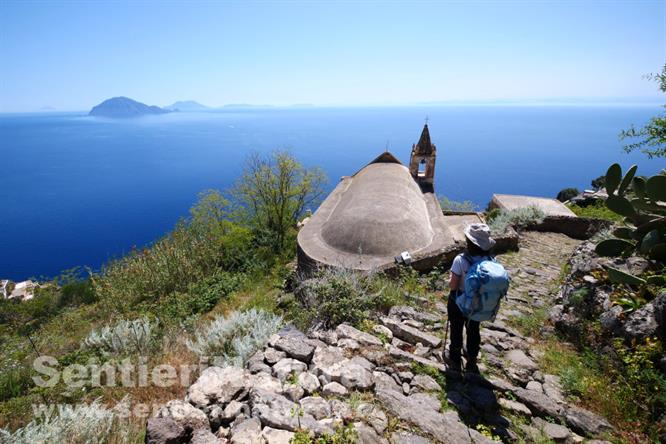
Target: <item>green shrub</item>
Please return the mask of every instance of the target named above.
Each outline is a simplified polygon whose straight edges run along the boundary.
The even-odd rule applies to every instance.
[[[303,430],[296,431],[289,444],[353,444],[357,442],[357,433],[352,423],[347,425],[337,427],[333,435],[329,434],[325,434],[319,437],[315,438],[311,436],[310,432]]]
[[[527,206],[529,207],[519,208],[512,210],[501,210],[489,221],[488,225],[493,233],[500,235],[506,232],[509,227],[519,228],[534,224],[540,223],[545,217],[544,212],[539,208],[535,206]]]
[[[37,290],[34,297],[31,299],[23,301],[4,299],[0,298],[0,324],[5,324],[11,326],[11,328],[20,334],[26,334],[34,330],[54,315],[58,313],[60,306],[59,298],[60,294],[57,289],[51,287]]]
[[[620,223],[624,218],[608,209],[603,201],[597,201],[596,203],[583,207],[573,204],[567,205],[575,214],[580,217],[602,219]]]
[[[542,371],[557,375],[561,378],[562,387],[567,395],[584,401],[589,408],[599,413],[623,430],[630,430],[634,433],[654,434],[657,421],[666,410],[666,378],[655,366],[655,359],[661,355],[661,345],[656,340],[649,340],[643,344],[634,344],[634,348],[628,347],[619,340],[613,344],[618,357],[614,357],[612,353],[598,353],[588,350],[578,353],[565,345],[554,341],[547,343],[541,362]]]
[[[32,385],[31,373],[27,367],[17,367],[12,369],[3,369],[3,373],[0,373],[0,401],[4,401],[25,394]]]
[[[296,291],[297,296],[302,306],[307,311],[310,322],[321,324],[328,327],[332,327],[344,322],[357,326],[374,311],[384,311],[399,302],[402,292],[395,282],[380,274],[370,274],[342,268],[325,268],[314,277],[303,281]]]
[[[543,307],[537,307],[531,312],[517,316],[513,316],[508,319],[509,325],[518,328],[523,334],[534,337],[538,337],[540,335],[541,329],[545,324],[548,317],[547,309]]]
[[[477,211],[477,206],[472,202],[468,200],[460,202],[452,200],[442,195],[443,196],[438,196],[439,202],[442,210],[452,212],[473,212]]]
[[[565,202],[576,196],[580,193],[578,189],[576,188],[565,188],[560,191],[557,195],[556,199],[561,202]]]
[[[220,268],[230,272],[244,270],[254,265],[252,253],[252,236],[250,230],[230,221],[231,216],[227,208],[228,203],[218,192],[210,191],[201,195],[200,199],[191,210],[191,216],[188,220],[180,222],[172,232],[149,247],[133,251],[125,257],[107,264],[103,269],[101,275],[93,278],[94,288],[102,300],[112,308],[124,312],[133,305],[143,301],[154,301],[173,292],[186,292],[190,285],[198,282],[213,274]]]
[[[205,277],[199,282],[190,284],[186,292],[175,292],[161,298],[155,305],[154,309],[166,323],[177,323],[190,317],[210,311],[221,300],[226,298],[240,287],[246,278],[243,274],[219,271],[211,276]]]
[[[265,345],[271,335],[278,331],[283,322],[282,318],[271,313],[259,310],[252,309],[242,312],[234,312],[229,317],[219,316],[206,326],[198,330],[193,341],[187,340],[187,347],[201,357],[216,357],[218,365],[227,364],[241,367],[254,353]]]

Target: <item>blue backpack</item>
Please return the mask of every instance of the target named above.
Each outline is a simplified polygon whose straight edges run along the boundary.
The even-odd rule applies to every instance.
[[[471,257],[464,255],[463,259],[470,264],[464,283],[464,291],[456,299],[456,303],[465,317],[475,321],[493,320],[499,309],[501,298],[507,295],[510,281],[509,275],[503,266],[492,257],[483,258],[474,262]]]

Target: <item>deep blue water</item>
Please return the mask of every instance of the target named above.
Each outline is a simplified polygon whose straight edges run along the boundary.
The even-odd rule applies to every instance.
[[[0,115],[0,278],[22,279],[33,276],[52,276],[77,264],[97,268],[104,262],[163,235],[185,214],[201,190],[228,187],[240,175],[246,154],[253,151],[265,152],[277,148],[289,148],[304,164],[321,166],[328,173],[331,189],[342,175],[352,174],[387,147],[405,163],[408,159],[411,145],[417,141],[426,115],[429,119],[431,136],[438,149],[436,191],[456,200],[470,200],[484,207],[494,192],[553,196],[567,185],[585,189],[593,177],[603,174],[610,163],[618,161],[625,167],[638,162],[640,174],[651,174],[666,166],[664,160],[648,160],[643,154],[623,154],[617,134],[632,123],[640,125],[659,112],[659,107],[641,106],[528,107],[524,106],[452,106],[419,108],[294,108],[157,116],[124,122],[85,117],[83,113],[69,113]]]

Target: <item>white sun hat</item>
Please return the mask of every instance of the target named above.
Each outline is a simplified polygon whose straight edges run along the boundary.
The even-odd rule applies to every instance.
[[[490,232],[490,228],[486,224],[482,223],[475,223],[465,227],[464,232],[465,236],[473,243],[485,251],[492,249],[496,242],[491,236]]]

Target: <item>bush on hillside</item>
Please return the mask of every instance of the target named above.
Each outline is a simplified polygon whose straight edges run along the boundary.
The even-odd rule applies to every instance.
[[[234,312],[228,317],[218,316],[208,325],[198,330],[193,341],[188,340],[187,345],[189,349],[201,357],[215,358],[214,362],[218,365],[224,364],[241,367],[253,354],[267,343],[270,336],[279,330],[283,323],[283,318],[261,310],[251,309],[243,312]]]
[[[190,284],[186,292],[174,292],[160,299],[156,307],[156,311],[161,318],[166,323],[175,322],[177,323],[192,316],[207,312],[214,308],[219,301],[226,298],[240,287],[246,278],[244,274],[218,271],[211,276],[205,278],[198,282]]]
[[[252,244],[253,239],[250,230],[231,221],[231,216],[227,201],[216,191],[209,191],[202,194],[199,200],[191,210],[191,218],[181,221],[173,231],[147,248],[133,250],[130,254],[105,266],[100,276],[93,277],[93,284],[99,297],[113,308],[121,312],[142,301],[154,301],[161,297],[177,291],[186,292],[191,284],[198,282],[213,274],[219,269],[230,271],[241,271],[255,265]]]
[[[499,235],[504,234],[509,227],[519,228],[535,224],[542,222],[545,217],[545,214],[542,210],[535,206],[530,206],[511,210],[500,210],[494,213],[494,217],[490,220],[488,224],[493,234]]]
[[[563,189],[557,194],[556,199],[561,202],[565,202],[576,196],[580,193],[578,189],[576,188],[567,188]]]
[[[86,348],[98,350],[105,354],[113,355],[117,356],[137,353],[145,355],[149,352],[154,342],[154,338],[158,323],[145,317],[132,320],[122,320],[111,326],[105,326],[98,330],[93,330],[81,344]]]
[[[458,212],[473,212],[477,211],[477,206],[472,202],[468,200],[462,202],[458,201],[452,200],[443,195],[438,197],[440,204],[440,206],[443,211]]]
[[[593,204],[583,207],[574,204],[568,205],[568,208],[572,210],[577,216],[581,217],[601,219],[617,222],[621,222],[624,218],[608,209],[604,201],[599,200]]]
[[[60,405],[49,414],[42,418],[36,418],[23,427],[12,433],[0,428],[0,442],[10,444],[57,443],[88,444],[106,442],[129,442],[135,439],[138,431],[112,410],[105,408],[98,399],[89,404],[71,405],[66,404]]]
[[[300,287],[296,289],[296,294],[302,306],[306,312],[310,323],[320,324],[326,327],[332,327],[344,322],[354,325],[358,325],[370,316],[373,311],[381,312],[386,310],[400,301],[402,292],[398,284],[379,274],[369,274],[343,268],[324,268],[314,277],[302,281]]]

